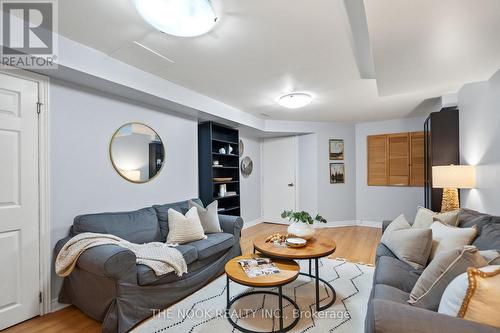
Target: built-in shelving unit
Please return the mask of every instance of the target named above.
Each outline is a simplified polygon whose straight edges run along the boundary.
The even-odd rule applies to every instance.
[[[206,206],[215,200],[218,200],[219,213],[223,214],[240,216],[240,187],[239,164],[239,135],[238,130],[230,127],[212,122],[205,122],[198,125],[199,177],[199,186],[200,198]],[[220,195],[220,189],[221,185],[225,186],[229,193],[233,192],[235,194]],[[216,178],[227,178],[224,181],[216,180]],[[225,149],[225,154],[219,151],[223,148]],[[233,149],[229,154],[229,145]]]

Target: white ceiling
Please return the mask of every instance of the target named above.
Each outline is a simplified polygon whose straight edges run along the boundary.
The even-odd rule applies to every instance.
[[[305,1],[277,0],[212,0],[220,19],[213,31],[206,35],[194,38],[178,38],[155,31],[140,18],[130,0],[65,0],[59,2],[59,30],[62,35],[94,48],[132,65],[247,112],[260,116],[264,113],[274,119],[353,122],[415,116],[431,103],[431,99],[445,93],[454,92],[464,83],[487,78],[500,67],[500,43],[497,35],[500,30],[500,0],[365,0],[367,23],[361,0],[350,0],[346,9],[343,0],[309,0]],[[285,109],[276,103],[276,97],[293,90],[306,91],[316,96],[313,103],[303,109],[293,110]],[[170,62],[138,46],[134,40],[175,61]],[[373,71],[377,80],[360,77],[373,77]]]

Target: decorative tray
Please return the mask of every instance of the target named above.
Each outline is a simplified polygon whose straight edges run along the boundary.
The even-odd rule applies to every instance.
[[[214,177],[213,180],[217,182],[232,181],[233,178],[231,177]]]

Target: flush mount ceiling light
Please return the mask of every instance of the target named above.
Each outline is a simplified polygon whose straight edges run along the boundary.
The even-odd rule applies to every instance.
[[[278,103],[282,106],[283,106],[287,108],[295,109],[303,107],[311,103],[313,98],[310,94],[298,92],[293,92],[295,93],[290,93],[282,96],[278,99]]]
[[[151,25],[155,28],[165,33],[176,36],[183,37],[192,37],[202,35],[210,31],[215,25],[217,18],[214,10],[209,0],[133,0],[140,15]]]

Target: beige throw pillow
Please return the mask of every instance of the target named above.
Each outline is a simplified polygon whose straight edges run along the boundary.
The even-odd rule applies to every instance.
[[[185,215],[173,209],[168,209],[168,219],[169,231],[167,235],[167,244],[181,244],[208,238],[204,233],[202,225],[196,207],[192,207]]]
[[[440,301],[438,312],[444,314],[455,317],[458,316],[466,298],[468,287],[469,289],[469,283],[468,272],[461,274],[452,281],[446,288]],[[500,265],[495,265],[491,266],[486,266],[478,269],[482,272],[489,273],[499,271],[500,273]],[[494,294],[500,292],[500,280],[496,280],[498,284],[497,288],[493,288],[490,293]],[[500,303],[495,306],[500,309]],[[497,297],[500,301],[500,295],[497,294]],[[485,304],[491,304],[491,301]]]
[[[466,246],[441,253],[435,257],[423,272],[412,289],[408,303],[418,307],[428,309],[434,311],[438,310],[441,298],[446,288],[452,280],[466,271],[468,267],[483,267],[487,265],[486,260],[482,257],[474,246]]]
[[[196,207],[198,212],[203,229],[205,234],[212,233],[218,233],[222,232],[219,219],[218,212],[218,202],[214,201],[205,208],[197,203],[190,200],[188,203],[189,204],[189,208]]]
[[[428,260],[428,259],[432,245],[432,231],[429,229],[418,229],[412,228],[403,215],[399,215],[386,229],[382,237],[381,242],[391,250],[395,254],[397,258],[407,263],[415,269],[420,269],[424,268]]]
[[[432,248],[430,256],[430,261],[438,254],[455,248],[462,247],[466,245],[470,245],[474,240],[477,234],[477,230],[475,226],[471,228],[459,228],[446,225],[440,222],[434,222],[431,226],[433,241]]]
[[[429,228],[434,221],[439,221],[445,224],[453,226],[457,226],[459,222],[459,210],[449,212],[439,213],[433,212],[433,211],[423,207],[418,207],[417,214],[413,226],[415,228]]]

